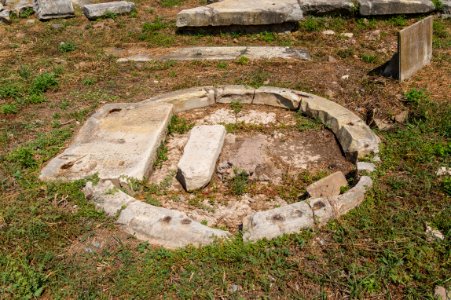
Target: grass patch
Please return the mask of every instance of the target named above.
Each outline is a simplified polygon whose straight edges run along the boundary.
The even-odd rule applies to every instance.
[[[187,119],[174,115],[173,117],[172,115],[170,122],[168,126],[168,134],[183,134],[191,130],[194,125],[194,123],[188,121]]]
[[[240,113],[243,107],[242,103],[239,101],[235,101],[235,100],[230,103],[230,107],[235,114],[236,114]]]
[[[234,195],[241,195],[245,194],[248,190],[249,178],[248,174],[244,171],[240,170],[234,170],[235,176],[231,179],[230,186],[231,193]]]
[[[70,42],[61,42],[58,47],[58,49],[61,53],[65,53],[75,51],[76,49],[76,47],[74,43]]]
[[[168,160],[167,153],[168,153],[168,149],[164,143],[163,141],[157,150],[157,155],[156,159],[154,163],[154,167],[157,168],[161,168],[164,162]]]

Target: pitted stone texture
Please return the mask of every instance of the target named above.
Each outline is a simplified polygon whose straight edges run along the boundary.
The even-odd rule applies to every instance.
[[[6,24],[10,24],[11,22],[10,13],[12,12],[8,9],[2,9],[4,10],[0,11],[0,22],[2,22]]]
[[[329,198],[330,203],[334,209],[336,215],[339,216],[343,215],[360,205],[364,201],[366,191],[370,189],[373,183],[371,178],[367,176],[362,176],[356,186],[355,186],[345,193],[336,197]]]
[[[352,0],[300,0],[302,10],[305,15],[316,15],[337,14],[352,14],[356,10],[356,6]]]
[[[139,239],[148,241],[153,244],[159,245],[168,248],[177,248],[189,245],[199,246],[209,244],[215,240],[230,237],[228,232],[208,227],[190,219],[186,214],[178,211],[154,206],[144,203],[133,198],[116,188],[109,180],[95,185],[88,183],[84,190],[86,196],[94,201],[97,207],[103,209],[109,215],[113,217],[119,214],[117,223],[122,225],[124,230],[129,233],[134,235]]]
[[[69,18],[75,16],[74,9],[71,0],[35,0],[36,13],[39,20],[46,20],[60,18]]]
[[[340,170],[330,175],[315,182],[307,187],[306,189],[309,195],[314,198],[326,197],[330,197],[335,196],[340,194],[341,187],[347,187],[348,185],[347,181],[344,175]]]
[[[178,170],[177,177],[187,191],[193,191],[201,188],[207,185],[210,181],[215,169],[216,162],[221,152],[223,145],[226,133],[225,127],[221,125],[201,125],[193,128],[190,133],[189,139],[184,149],[183,155],[178,164]]]
[[[322,226],[326,224],[327,222],[335,217],[335,213],[334,210],[329,201],[328,198],[312,198],[305,201],[309,205],[313,212],[315,224],[318,226]]]
[[[253,101],[255,93],[255,89],[247,86],[241,85],[229,85],[225,86],[219,87],[216,90],[216,103],[224,103],[239,102],[245,104],[251,104]]]
[[[301,108],[302,112],[310,116],[318,119],[332,130],[339,141],[344,152],[353,159],[365,157],[366,155],[379,152],[379,139],[365,123],[365,122],[356,115],[342,106],[332,101],[310,94],[302,93]]]
[[[385,15],[408,14],[415,14],[426,13],[434,11],[435,7],[432,1],[428,0],[358,0],[360,9],[360,14],[364,16],[379,15]]]
[[[83,6],[83,12],[87,18],[91,20],[99,18],[104,16],[109,13],[118,14],[126,14],[131,12],[135,8],[135,4],[133,2],[121,1],[114,1],[116,2],[111,2],[95,4],[88,4]]]
[[[100,179],[118,179],[124,176],[141,180],[146,178],[151,170],[157,150],[166,133],[167,126],[172,115],[172,105],[165,103],[141,103],[139,104],[108,104],[104,106],[91,116],[80,130],[77,136],[70,146],[62,153],[50,161],[43,169],[40,176],[40,180],[73,180],[80,179],[97,173]]]
[[[139,239],[148,241],[151,243],[174,249],[190,245],[199,246],[210,244],[217,239],[223,239],[229,237],[229,233],[218,229],[214,229],[192,220],[184,213],[174,210],[154,206],[138,201],[134,201],[127,206],[121,213],[117,222],[123,225],[126,232],[134,235]]]
[[[262,104],[272,106],[279,107],[291,110],[296,110],[300,107],[301,97],[294,91],[289,89],[285,89],[273,87],[261,87],[256,89],[254,99],[252,103],[255,104]]]
[[[215,89],[212,87],[206,86],[204,87],[198,87],[180,90],[168,93],[145,100],[143,103],[169,103],[174,105],[174,113],[182,112],[188,110],[205,107],[211,105],[215,103]]]
[[[375,171],[376,169],[376,167],[374,163],[366,162],[357,162],[357,170],[359,173],[363,173],[366,172],[371,173]]]
[[[246,241],[256,241],[264,238],[271,239],[284,234],[294,233],[298,232],[302,229],[310,228],[314,226],[314,219],[312,210],[308,204],[304,202],[300,202],[273,209],[259,212],[258,212],[244,219],[243,224],[243,239]]]
[[[237,25],[261,25],[280,24],[288,22],[297,22],[303,18],[302,11],[297,0],[283,0],[277,1],[263,0],[256,2],[252,1],[232,0],[225,0],[220,2],[215,3],[205,6],[183,10],[177,16],[176,26],[179,28],[188,27],[222,26]]]

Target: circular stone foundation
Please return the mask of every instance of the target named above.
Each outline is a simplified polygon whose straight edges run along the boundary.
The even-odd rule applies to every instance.
[[[139,109],[140,104],[157,103],[171,103],[175,113],[169,126],[169,133],[159,149],[153,170],[147,181],[138,186],[134,180],[109,180],[102,178],[98,184],[88,183],[85,189],[86,195],[109,214],[118,217],[117,221],[128,232],[156,244],[171,248],[181,247],[189,244],[205,245],[219,238],[226,238],[238,230],[242,230],[244,240],[252,241],[297,232],[302,229],[320,226],[358,206],[363,201],[365,192],[372,184],[371,178],[363,173],[374,171],[375,166],[370,160],[377,161],[379,139],[358,116],[336,103],[314,95],[293,90],[270,87],[256,89],[244,86],[223,86],[194,88],[161,95],[134,105],[132,109]],[[217,161],[213,175],[208,185],[191,193],[186,192],[176,178],[177,166],[193,126],[222,124],[227,130],[221,153]]]

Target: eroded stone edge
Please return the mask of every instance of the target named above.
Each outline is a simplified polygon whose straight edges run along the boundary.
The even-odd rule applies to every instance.
[[[172,249],[188,246],[188,245],[201,246],[206,245],[218,239],[226,239],[230,237],[229,232],[209,227],[193,220],[184,213],[177,210],[168,209],[151,205],[135,199],[120,190],[111,181],[107,180],[96,183],[88,182],[83,190],[87,199],[92,200],[97,208],[105,211],[107,215],[117,218],[116,223],[120,225],[126,232],[136,236],[138,239],[145,240],[157,245]]]

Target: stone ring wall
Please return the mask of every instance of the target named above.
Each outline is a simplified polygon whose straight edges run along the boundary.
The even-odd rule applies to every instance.
[[[140,103],[172,103],[175,113],[220,103],[230,103],[235,100],[245,104],[262,104],[301,112],[320,121],[334,133],[347,158],[356,164],[359,177],[357,184],[341,195],[325,198],[312,198],[299,202],[268,210],[254,213],[243,220],[243,239],[248,242],[266,238],[270,239],[286,233],[293,233],[303,229],[324,225],[330,220],[341,216],[359,205],[364,199],[365,193],[372,185],[372,180],[366,173],[375,171],[375,164],[359,160],[372,158],[375,163],[379,160],[378,154],[380,140],[362,119],[344,107],[330,100],[311,94],[288,89],[267,86],[256,88],[238,85],[230,85],[217,87],[209,86],[186,89],[157,96]],[[84,190],[87,198],[93,200],[97,207],[104,210],[109,216],[117,217],[117,223],[121,225],[125,231],[149,242],[169,248],[177,248],[192,244],[196,246],[207,245],[215,240],[231,237],[229,232],[209,227],[191,219],[183,212],[154,206],[135,199],[121,191],[108,179],[95,184],[89,181]]]

